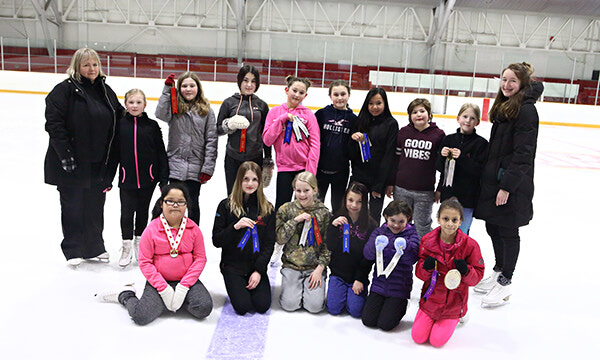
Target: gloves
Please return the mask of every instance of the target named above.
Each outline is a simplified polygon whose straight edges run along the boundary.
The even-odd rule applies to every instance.
[[[376,251],[381,251],[388,245],[389,241],[389,239],[384,235],[380,235],[376,237],[375,242]]]
[[[201,173],[199,179],[201,184],[205,184],[207,182],[211,179],[212,175],[209,175],[205,173]]]
[[[184,301],[189,290],[190,289],[178,283],[175,289],[174,295],[172,301],[171,307],[174,312],[181,308],[182,305]]]
[[[67,158],[61,160],[61,165],[64,171],[68,173],[71,173],[77,169],[77,165],[75,160],[73,156],[71,156]]]
[[[273,175],[274,166],[274,162],[272,158],[264,158],[263,161],[263,168],[262,166],[263,174],[263,188],[265,188],[269,186]]]
[[[244,129],[248,128],[249,124],[249,122],[247,118],[243,116],[239,115],[235,115],[228,119],[227,125],[232,131],[240,129]]]
[[[165,81],[165,85],[169,86],[173,86],[175,82],[175,75],[174,73],[170,73],[166,79]]]
[[[423,268],[426,270],[430,270],[434,269],[436,261],[437,260],[433,257],[429,256],[430,257],[426,258],[423,264]]]
[[[468,267],[466,261],[462,259],[454,259],[453,261],[456,269],[460,272],[462,276],[465,276],[466,275],[468,271]]]
[[[174,296],[174,292],[173,288],[169,285],[167,283],[167,287],[164,290],[159,292],[159,294],[161,297],[166,307],[169,311],[175,311],[172,306],[172,304]]]

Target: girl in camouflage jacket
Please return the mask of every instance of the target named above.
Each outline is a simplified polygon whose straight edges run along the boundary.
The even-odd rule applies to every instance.
[[[287,311],[294,311],[303,307],[311,313],[318,313],[324,309],[325,301],[325,290],[326,268],[330,260],[330,252],[327,248],[325,236],[326,230],[331,214],[325,205],[317,199],[318,188],[316,179],[312,173],[305,171],[298,174],[291,183],[297,200],[283,204],[277,212],[276,223],[277,243],[284,245],[282,259],[282,288],[280,303],[283,309]]]

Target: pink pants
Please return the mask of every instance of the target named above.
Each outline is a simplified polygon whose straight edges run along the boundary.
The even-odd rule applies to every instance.
[[[424,343],[428,340],[435,347],[442,347],[450,339],[460,319],[444,319],[435,321],[422,311],[419,309],[415,318],[412,329],[412,337],[415,342],[420,344]]]

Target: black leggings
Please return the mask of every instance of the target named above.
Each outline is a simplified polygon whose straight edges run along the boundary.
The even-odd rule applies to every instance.
[[[362,314],[362,321],[365,326],[374,328],[376,327],[385,331],[389,331],[395,328],[403,317],[405,315],[408,303],[408,299],[393,297],[386,297],[373,292],[368,295]]]
[[[492,241],[496,262],[493,270],[500,271],[508,280],[512,279],[520,250],[520,244],[519,227],[507,227],[491,224],[486,222],[486,230]]]
[[[121,214],[120,225],[121,223],[122,240],[131,240],[134,236],[141,236],[148,222],[149,206],[155,187],[154,185],[148,188],[134,189],[126,189],[120,188]],[[134,217],[135,219],[135,229],[134,226]]]
[[[240,275],[227,273],[223,273],[226,289],[232,305],[237,314],[243,315],[254,310],[259,313],[264,313],[271,307],[271,291],[269,279],[267,275],[263,274],[259,283],[255,289],[251,290],[246,289],[250,275]]]
[[[281,205],[292,200],[293,193],[292,182],[295,176],[299,173],[305,170],[300,170],[298,171],[293,171],[277,172],[276,191],[276,196],[275,213]]]
[[[225,156],[224,164],[226,181],[227,191],[228,196],[231,194],[237,175],[238,170],[241,164],[247,160],[237,160],[233,158],[228,155]],[[257,158],[248,160],[246,161],[252,161],[259,165],[262,169],[263,161],[262,157]]]
[[[344,196],[348,182],[348,178],[349,176],[348,171],[340,171],[334,174],[327,174],[318,170],[317,173],[317,178],[319,193],[319,198],[324,204],[326,194],[331,183],[331,205],[332,213],[336,213],[339,208],[343,206]]]

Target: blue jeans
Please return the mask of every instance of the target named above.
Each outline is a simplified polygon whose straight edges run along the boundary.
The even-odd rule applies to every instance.
[[[469,230],[471,226],[473,219],[473,213],[474,209],[472,208],[464,208],[464,219],[461,224],[460,228],[464,233],[468,235],[469,234]]]
[[[363,291],[358,295],[355,294],[352,289],[353,283],[347,283],[338,276],[330,276],[328,289],[326,306],[329,313],[333,315],[339,315],[346,309],[350,315],[356,318],[361,318],[363,308],[366,301],[368,284],[363,284],[364,286]]]

